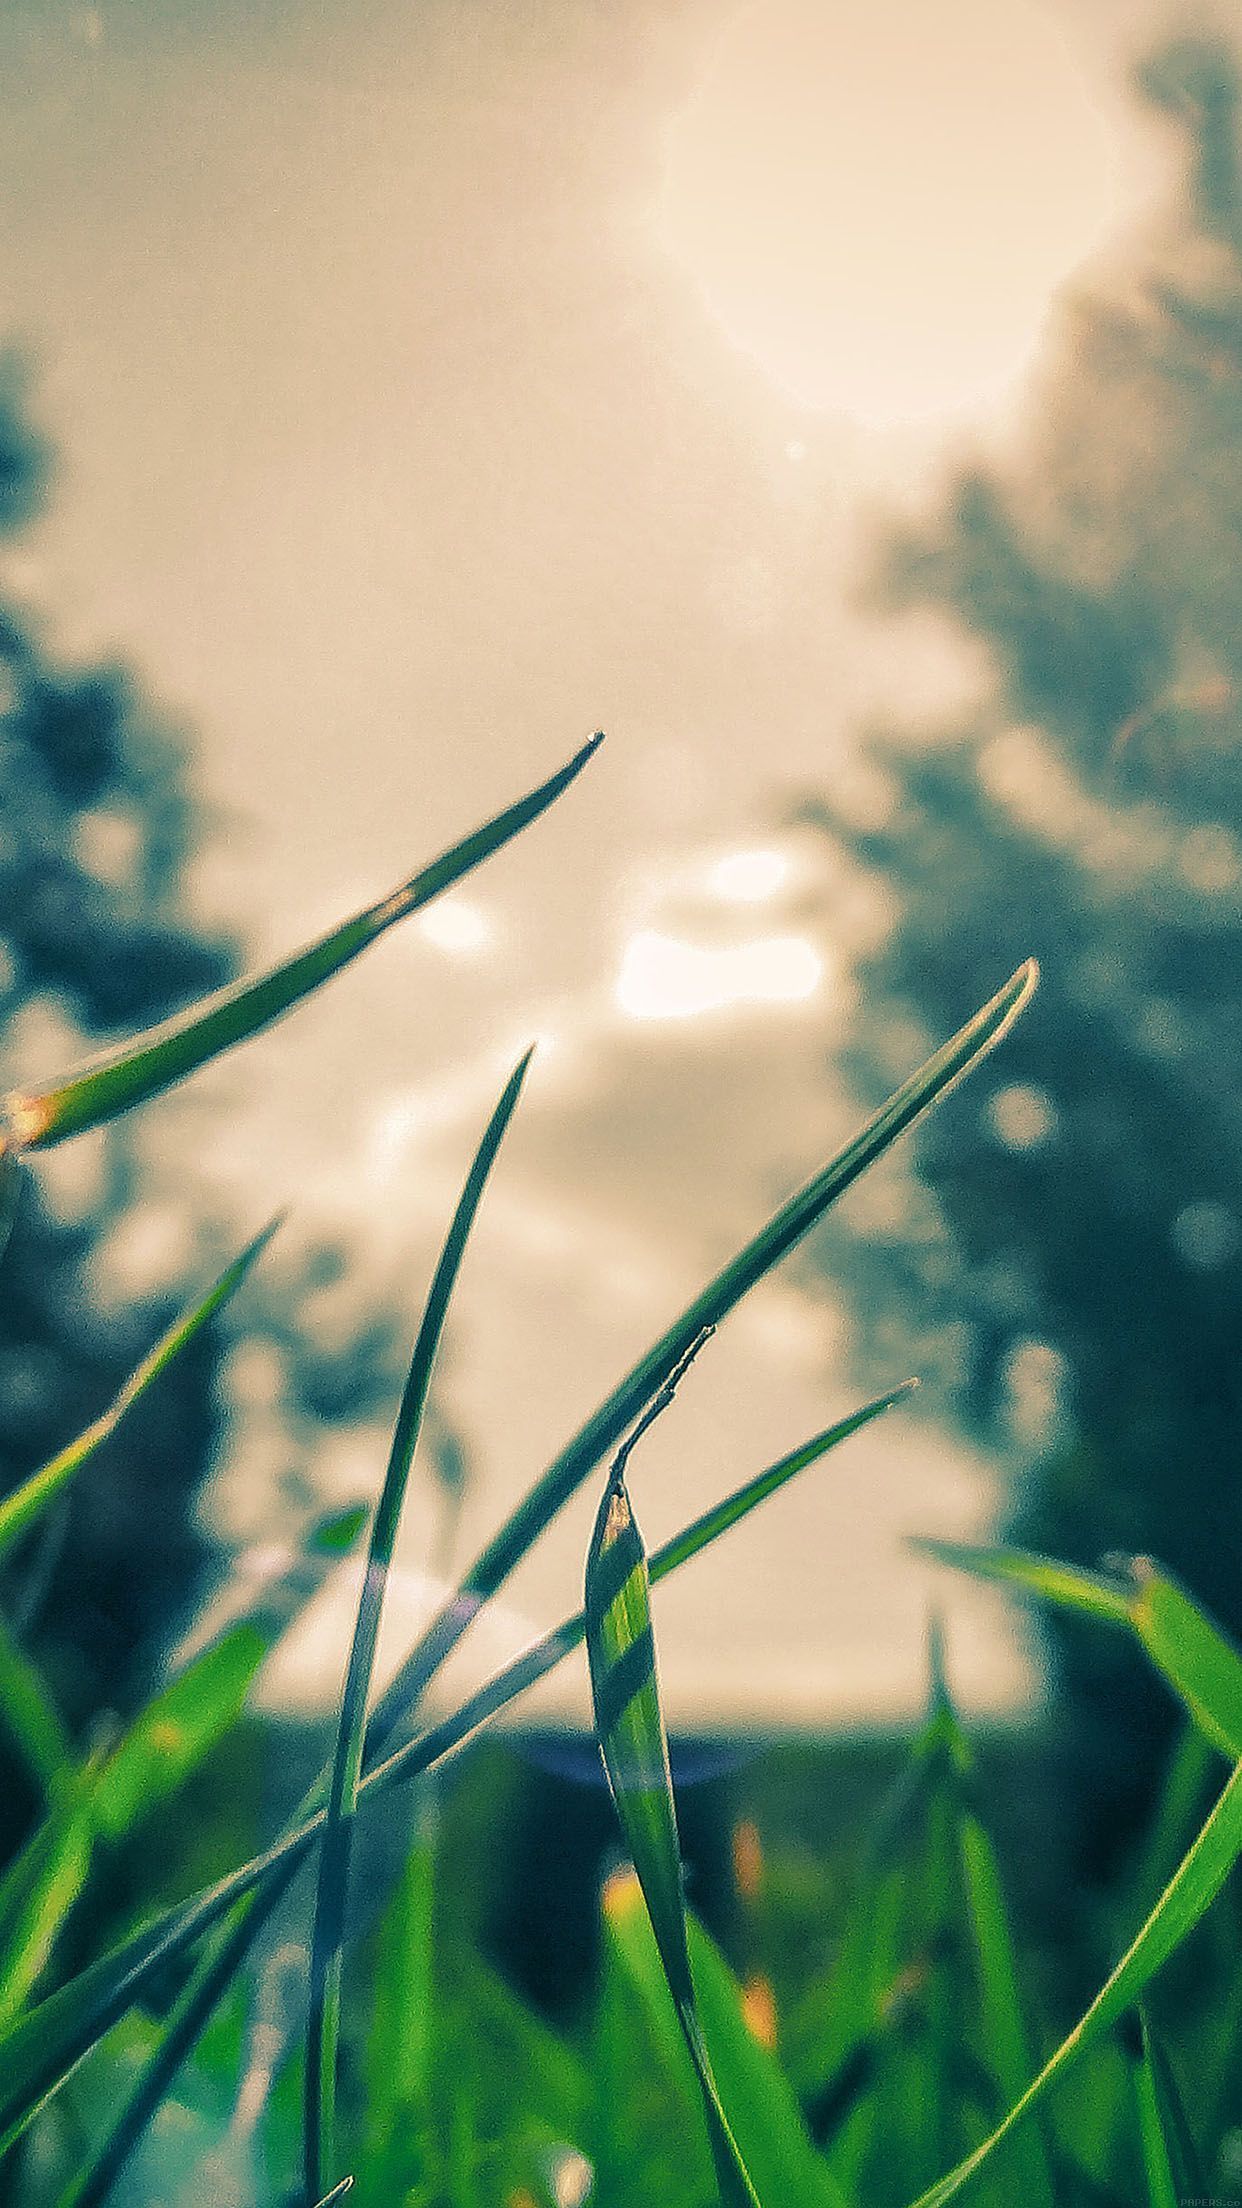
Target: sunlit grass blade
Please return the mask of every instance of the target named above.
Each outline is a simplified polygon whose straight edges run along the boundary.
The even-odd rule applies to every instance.
[[[92,1831],[89,1795],[92,1773],[80,1774],[33,1832],[9,1866],[0,1885],[0,2030],[9,2026],[46,1965],[52,1948],[85,1884],[89,1866]]]
[[[528,1050],[506,1084],[475,1154],[434,1274],[399,1411],[386,1472],[374,1520],[340,1708],[321,1851],[313,1931],[304,2111],[304,2159],[307,2196],[311,2201],[323,2190],[333,2153],[341,1957],[353,1822],[362,1768],[369,1696],[387,1583],[410,1472],[426,1408],[432,1376],[460,1267],[490,1172],[515,1109],[533,1052]]]
[[[982,1579],[1010,1586],[1113,1624],[1130,1624],[1129,1594],[1124,1581],[1017,1549],[1000,1546],[978,1546],[917,1537],[909,1544],[922,1554]]]
[[[826,2165],[816,2155],[789,2084],[775,2055],[758,2041],[745,2020],[740,1990],[726,1963],[692,1914],[687,1915],[688,1950],[698,2006],[715,2073],[757,2193],[784,2208],[843,2208],[843,2198]],[[681,2053],[669,2004],[669,1988],[638,1882],[631,1874],[621,1871],[608,1880],[604,1895],[604,1921],[631,1983],[646,2006],[671,2061]]]
[[[680,1849],[666,1738],[660,1701],[646,1553],[630,1504],[623,1473],[632,1440],[611,1469],[590,1544],[586,1567],[586,1637],[597,1734],[608,1781],[650,1919],[661,1962],[702,2095],[722,2199],[738,2208],[758,2208],[757,2198],[721,2102],[700,2021],[689,1956]],[[637,1429],[639,1433],[670,1397],[680,1372],[675,1371]]]
[[[334,2208],[334,2204],[343,2200],[353,2187],[354,2179],[352,2175],[347,2175],[335,2184],[329,2192],[321,2198],[316,2208]]]
[[[1133,1630],[1151,1660],[1166,1677],[1206,1736],[1232,1762],[1242,1756],[1242,1657],[1172,1577],[1145,1558],[1130,1559],[1126,1573],[1094,1574],[1034,1554],[1006,1548],[980,1548],[935,1541],[915,1542],[920,1551],[982,1579],[1003,1583],[1063,1606]]]
[[[1180,2208],[1184,2202],[1207,2198],[1208,2188],[1170,2066],[1153,2037],[1145,2011],[1141,2008],[1123,2022],[1123,2035],[1130,2064],[1137,2108],[1139,2137],[1151,2208]]]
[[[833,1160],[772,1215],[764,1227],[695,1298],[588,1419],[480,1553],[461,1583],[429,1626],[379,1702],[368,1736],[368,1762],[415,1704],[485,1602],[493,1596],[572,1495],[621,1440],[703,1332],[719,1324],[808,1233],[852,1184],[997,1044],[1027,1004],[1038,982],[1038,965],[1029,959],[991,999],[902,1085]]]
[[[1225,1636],[1172,1577],[1143,1557],[1133,1560],[1132,1624],[1151,1660],[1165,1674],[1200,1729],[1231,1762],[1242,1757],[1242,1657]]]
[[[116,1429],[126,1414],[228,1299],[237,1290],[281,1223],[279,1216],[268,1224],[222,1273],[205,1296],[174,1322],[130,1375],[106,1410],[69,1444],[0,1501],[0,1555],[4,1554],[78,1474],[84,1465]]]
[[[138,1997],[154,1975],[217,1926],[235,1904],[267,1879],[274,1881],[299,1865],[323,1827],[323,1811],[187,1904],[170,1909],[48,1997],[0,2043],[0,2152],[7,2148],[96,2043]],[[499,1712],[583,1643],[586,1618],[581,1610],[508,1665],[452,1715],[396,1751],[362,1781],[361,1795],[377,1795],[447,1761]],[[803,1470],[907,1396],[915,1383],[906,1382],[799,1446],[670,1539],[649,1560],[652,1583],[660,1581],[706,1549]]]
[[[603,738],[598,734],[553,776],[452,847],[381,900],[348,919],[281,965],[232,987],[186,1013],[100,1057],[75,1074],[52,1085],[8,1097],[4,1112],[7,1141],[17,1151],[44,1148],[113,1118],[180,1082],[202,1065],[260,1032],[367,948],[386,931],[463,877],[545,811],[583,769]]]
[[[375,1941],[370,2020],[365,2042],[365,2165],[368,2185],[382,2192],[397,2160],[400,2127],[424,2128],[428,2122],[432,2064],[436,1870],[440,1805],[435,1782],[427,1782],[415,1795],[410,1839],[396,1883],[384,1911]]]
[[[961,2191],[1023,2120],[1041,2106],[1051,2089],[1076,2059],[1116,2025],[1202,1916],[1219,1891],[1242,1848],[1242,1762],[1236,1768],[1206,1822],[1135,1939],[1086,2012],[987,2139],[919,2198],[917,2208],[938,2208]]]

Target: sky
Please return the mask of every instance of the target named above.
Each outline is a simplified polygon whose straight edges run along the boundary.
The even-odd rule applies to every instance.
[[[281,951],[398,879],[604,728],[604,751],[552,817],[279,1031],[160,1109],[152,1140],[163,1193],[116,1259],[138,1286],[176,1248],[191,1177],[246,1222],[290,1200],[293,1244],[327,1226],[350,1237],[357,1297],[391,1291],[415,1314],[437,1237],[500,1080],[532,1036],[540,1054],[463,1282],[447,1392],[478,1464],[463,1534],[479,1537],[659,1326],[853,1124],[830,1060],[852,1010],[848,950],[889,919],[874,891],[784,824],[793,795],[829,783],[862,820],[876,795],[857,732],[869,713],[934,711],[984,679],[968,645],[923,622],[894,635],[860,613],[855,586],[881,515],[926,500],[956,456],[1016,437],[1064,287],[1130,232],[1168,180],[1164,147],[1124,99],[1123,61],[1167,15],[1132,0],[764,0],[521,0],[488,6],[453,0],[10,0],[0,19],[0,288],[7,328],[34,361],[38,415],[61,452],[53,511],[5,577],[42,610],[65,655],[121,654],[195,737],[196,780],[216,822],[194,882],[201,911],[242,916],[254,958]],[[918,1702],[930,1579],[900,1548],[904,1532],[974,1533],[992,1508],[990,1468],[905,1411],[690,1575],[660,1621],[667,1695],[677,1722],[841,1722],[893,1716]],[[783,1276],[714,1343],[635,1475],[636,1501],[653,1540],[857,1399],[832,1301]],[[963,1699],[1007,1707],[1031,1690],[1024,1648],[1001,1607],[934,1582]],[[515,1585],[495,1633],[517,1639],[576,1603],[587,1498]],[[234,1540],[263,1533],[263,1386],[213,1511]],[[332,1493],[376,1485],[386,1449],[380,1430],[324,1447],[313,1474]],[[284,1681],[307,1692],[347,1629],[342,1586]],[[408,1633],[429,1535],[416,1510],[393,1630]]]

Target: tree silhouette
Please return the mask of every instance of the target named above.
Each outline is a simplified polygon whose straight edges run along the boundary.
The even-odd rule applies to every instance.
[[[1029,951],[1045,969],[1039,1000],[969,1095],[929,1126],[916,1148],[917,1177],[896,1175],[821,1246],[834,1273],[847,1272],[868,1340],[914,1344],[953,1414],[1010,1461],[1007,1535],[1094,1564],[1108,1551],[1155,1552],[1236,1632],[1242,1632],[1242,1359],[1242,772],[1242,201],[1239,194],[1236,60],[1223,44],[1178,39],[1136,72],[1138,93],[1173,117],[1190,150],[1191,189],[1118,274],[1069,302],[1018,461],[959,473],[933,522],[887,543],[879,590],[889,607],[935,607],[987,646],[992,683],[969,718],[948,728],[878,731],[870,752],[884,783],[864,826],[826,796],[809,813],[889,884],[896,918],[881,948],[863,959],[852,1069],[875,1092],[909,1051],[911,1023],[940,1034]],[[1118,1824],[1119,1790],[1141,1791],[1171,1713],[1124,1645],[1055,1619],[1046,1626],[1054,1672],[1074,1717],[1078,1767],[1094,1839]]]
[[[0,1045],[28,1076],[52,1074],[97,1040],[144,1027],[232,977],[239,963],[236,941],[196,923],[187,896],[187,870],[202,830],[182,736],[154,711],[134,677],[120,666],[65,666],[12,590],[0,599]],[[216,1220],[187,1184],[180,1239],[153,1249],[168,1221],[141,1149],[140,1122],[125,1122],[54,1152],[25,1186],[0,1276],[0,1489],[10,1488],[96,1414],[150,1343],[256,1224]],[[133,1703],[195,1603],[211,1547],[195,1517],[195,1500],[229,1406],[220,1374],[229,1321],[199,1334],[94,1461],[39,1538],[16,1554],[0,1580],[5,1620],[32,1646],[71,1723]],[[394,1320],[374,1311],[328,1347],[299,1331],[299,1294],[332,1288],[342,1269],[341,1252],[321,1247],[248,1293],[249,1326],[275,1349],[290,1437],[367,1415],[395,1378]],[[0,536],[11,540],[42,510],[49,474],[48,451],[31,426],[19,367],[10,362],[0,383]],[[9,1807],[20,1817],[21,1799],[6,1768]]]

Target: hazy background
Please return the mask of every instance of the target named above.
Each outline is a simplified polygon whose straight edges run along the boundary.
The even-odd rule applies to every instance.
[[[253,958],[282,949],[398,878],[604,727],[603,755],[548,821],[271,1038],[148,1115],[155,1194],[113,1262],[136,1294],[178,1271],[203,1186],[246,1224],[291,1199],[291,1239],[345,1233],[355,1281],[319,1319],[329,1331],[381,1290],[399,1296],[411,1332],[436,1236],[502,1073],[532,1034],[544,1044],[462,1287],[447,1394],[476,1462],[462,1537],[479,1535],[680,1302],[857,1117],[828,1066],[852,1009],[849,959],[885,922],[873,885],[785,816],[791,794],[816,784],[865,823],[873,794],[857,731],[882,707],[931,713],[973,692],[979,658],[931,617],[881,626],[850,601],[880,511],[924,504],[967,445],[1011,449],[1060,289],[1135,228],[1173,176],[1166,138],[1124,97],[1123,66],[1168,13],[1128,6],[884,0],[872,5],[395,5],[376,0],[125,0],[90,8],[11,1],[0,21],[0,287],[4,324],[36,362],[36,415],[62,456],[49,516],[6,560],[5,588],[44,610],[66,655],[122,652],[194,733],[197,782],[215,823],[191,885],[198,914],[243,923]],[[902,1532],[970,1533],[994,1508],[990,1465],[906,1415],[865,1440],[665,1599],[661,1654],[674,1719],[818,1722],[905,1712],[920,1698],[930,1577],[901,1553]],[[636,1470],[636,1501],[654,1539],[857,1398],[835,1303],[789,1271],[722,1334]],[[261,1356],[235,1361],[236,1447],[207,1509],[230,1542],[262,1541],[279,1515],[278,1373]],[[1009,1613],[936,1580],[963,1698],[1002,1707],[1031,1691]],[[503,1640],[575,1602],[589,1497],[514,1584]],[[324,1441],[308,1474],[342,1499],[378,1482],[386,1440],[380,1422]],[[348,1610],[340,1600],[278,1691],[331,1691]],[[395,1630],[407,1634],[428,1542],[426,1497],[416,1506]],[[25,1073],[47,1073],[63,1040],[54,1006],[24,1030]]]

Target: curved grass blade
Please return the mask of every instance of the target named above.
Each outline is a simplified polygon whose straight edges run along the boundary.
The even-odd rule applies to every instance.
[[[1133,1630],[1152,1662],[1162,1671],[1204,1734],[1232,1762],[1242,1757],[1242,1657],[1174,1579],[1145,1558],[1130,1558],[1125,1576],[1095,1574],[1016,1549],[921,1541],[913,1544],[922,1552],[982,1579],[999,1582]]]
[[[1208,1819],[1136,1937],[1084,2015],[986,2140],[918,2199],[917,2208],[936,2208],[956,2197],[1018,2125],[1043,2103],[1050,2089],[1078,2057],[1116,2025],[1210,1906],[1242,1849],[1242,1761],[1236,1767]]]
[[[0,1502],[0,1555],[4,1554],[72,1480],[150,1386],[238,1288],[282,1222],[280,1214],[261,1231],[219,1277],[205,1296],[178,1319],[165,1333],[126,1380],[109,1407],[70,1444],[45,1463]]]
[[[1027,1004],[1039,980],[1037,962],[1028,959],[1007,983],[900,1087],[833,1160],[772,1215],[766,1225],[700,1293],[630,1371],[569,1442],[475,1560],[459,1587],[428,1627],[379,1702],[367,1739],[376,1752],[416,1703],[484,1603],[494,1595],[562,1507],[623,1437],[699,1337],[720,1322],[808,1233],[850,1186],[998,1043]]]
[[[722,2200],[731,2208],[758,2208],[758,2201],[719,2095],[700,2021],[690,1963],[680,1850],[666,1739],[659,1693],[646,1552],[630,1506],[623,1473],[631,1449],[652,1418],[668,1403],[686,1362],[695,1354],[697,1342],[669,1379],[611,1469],[589,1547],[586,1568],[586,1639],[598,1738],[606,1774],[651,1922],[662,1966],[700,2088]]]
[[[528,1050],[507,1082],[478,1147],[439,1258],[413,1352],[373,1526],[340,1707],[320,1859],[311,1956],[311,1981],[304,2102],[304,2166],[308,2201],[322,2193],[333,2154],[341,1960],[353,1825],[362,1770],[368,1703],[387,1583],[408,1482],[451,1298],[486,1184],[518,1100],[534,1052]]]
[[[140,1996],[152,1976],[219,1924],[237,1902],[266,1880],[273,1885],[302,1862],[324,1826],[322,1812],[186,1904],[175,1906],[50,1995],[0,2043],[0,2076],[4,2081],[0,2112],[0,2153],[12,2143],[95,2044]],[[496,1714],[583,1643],[586,1618],[581,1610],[501,1671],[454,1714],[395,1752],[365,1776],[360,1792],[376,1796],[445,1762]],[[800,1472],[909,1394],[916,1383],[909,1381],[802,1444],[666,1542],[649,1560],[652,1583],[663,1579],[705,1549]]]
[[[332,2187],[329,2193],[322,2197],[316,2208],[334,2208],[334,2204],[341,2202],[352,2189],[354,2182],[353,2175],[347,2175]]]
[[[75,1075],[47,1087],[9,1096],[3,1109],[8,1143],[17,1151],[44,1148],[111,1119],[180,1082],[200,1066],[259,1033],[371,945],[382,934],[463,877],[545,811],[581,771],[603,740],[598,733],[556,774],[467,836],[378,902],[361,911],[276,968],[235,985],[159,1027],[94,1060]]]
[[[1151,2208],[1181,2208],[1182,2203],[1207,2198],[1208,2188],[1172,2071],[1152,2035],[1146,2014],[1142,2007],[1123,2022],[1123,2037],[1129,2059],[1137,2108],[1140,2143]]]

